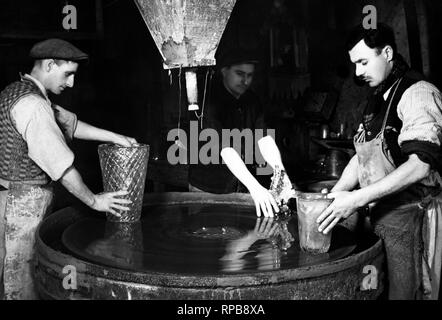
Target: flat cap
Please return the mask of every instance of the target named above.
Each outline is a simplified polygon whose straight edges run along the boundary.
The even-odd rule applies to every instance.
[[[75,61],[86,60],[89,58],[87,54],[83,52],[76,47],[70,43],[64,40],[53,38],[55,39],[48,39],[35,44],[31,49],[29,53],[30,58],[37,60],[38,59],[58,59],[70,61]]]
[[[233,48],[224,50],[216,53],[215,57],[218,68],[228,67],[233,65],[249,63],[252,64],[258,64],[259,62],[255,52],[248,50],[240,48]]]

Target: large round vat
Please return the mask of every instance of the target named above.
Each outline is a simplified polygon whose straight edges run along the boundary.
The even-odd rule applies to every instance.
[[[163,193],[145,195],[141,225],[108,225],[103,215],[83,209],[69,207],[56,212],[43,221],[37,232],[35,277],[38,291],[44,299],[244,299],[377,299],[384,289],[384,256],[381,242],[374,234],[366,234],[356,237],[343,227],[338,227],[332,238],[332,245],[328,254],[310,255],[299,250],[296,218],[287,221],[286,230],[293,235],[292,244],[281,249],[264,242],[257,241],[254,246],[247,247],[243,258],[235,260],[224,259],[226,255],[224,248],[240,239],[248,239],[249,229],[253,229],[256,221],[254,203],[248,194],[217,195],[202,193]],[[237,213],[223,215],[223,208],[238,208]],[[213,211],[209,216],[201,213],[206,206]]]

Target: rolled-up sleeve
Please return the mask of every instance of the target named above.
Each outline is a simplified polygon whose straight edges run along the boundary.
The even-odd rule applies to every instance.
[[[398,106],[398,117],[402,120],[403,124],[398,140],[400,146],[407,141],[423,141],[435,144],[441,146],[442,136],[442,99],[440,91],[436,87],[429,83],[424,81],[420,81],[405,91]]]
[[[27,143],[29,157],[44,171],[55,181],[61,178],[66,170],[73,165],[74,158],[74,154],[67,145],[63,134],[55,119],[54,112],[47,101],[37,96],[30,95],[20,100],[14,107],[11,112],[12,117],[15,122],[17,130],[22,136]]]
[[[55,117],[57,122],[60,126],[64,134],[67,139],[71,140],[74,138],[74,134],[77,126],[77,122],[78,122],[76,114],[73,113],[57,105],[53,104],[52,106],[54,110]]]
[[[401,150],[404,155],[416,154],[421,161],[429,164],[432,169],[442,173],[442,152],[441,148],[442,136],[442,100],[440,91],[433,85],[424,81],[420,81],[405,91],[398,105],[398,116],[403,122],[403,126],[399,135],[398,140]]]

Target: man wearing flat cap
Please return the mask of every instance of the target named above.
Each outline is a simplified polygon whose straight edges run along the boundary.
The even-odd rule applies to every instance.
[[[68,42],[58,39],[50,39],[35,44],[29,53],[34,62],[33,68],[29,74],[21,75],[21,79],[7,86],[0,94],[0,299],[37,299],[33,281],[33,251],[36,228],[48,211],[53,198],[52,181],[60,181],[63,186],[76,197],[94,210],[116,214],[116,209],[127,210],[126,206],[130,201],[118,197],[126,195],[127,191],[93,194],[83,181],[73,164],[75,156],[66,143],[74,138],[114,143],[130,147],[136,140],[116,133],[94,127],[77,119],[76,115],[52,103],[48,97],[48,93],[59,95],[67,88],[73,87],[75,75],[81,62],[88,59],[88,55]]]
[[[263,112],[262,106],[257,96],[250,88],[258,61],[254,53],[243,49],[236,48],[232,50],[217,51],[216,58],[218,71],[208,97],[208,102],[204,110],[203,127],[214,129],[218,132],[221,144],[222,129],[237,129],[241,131],[245,129],[251,129],[253,133],[255,129],[264,129]],[[221,194],[247,191],[238,179],[233,175],[220,158],[219,164],[209,164],[205,165],[201,163],[189,165],[188,179],[189,183],[189,191],[201,191]],[[244,142],[242,142],[241,153],[243,160],[245,149]],[[254,171],[253,164],[249,164],[249,171]]]

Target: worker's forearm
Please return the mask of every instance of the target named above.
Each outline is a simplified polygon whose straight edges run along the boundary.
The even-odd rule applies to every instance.
[[[265,136],[258,141],[258,145],[261,153],[265,161],[275,170],[276,167],[278,167],[282,170],[285,170],[284,166],[282,162],[282,158],[279,149],[276,144],[272,136]]]
[[[395,193],[399,192],[428,176],[430,172],[430,165],[422,161],[414,154],[410,155],[408,160],[391,173],[382,179],[364,188],[354,191],[359,193],[361,201],[358,206],[363,206]]]
[[[340,178],[336,184],[331,191],[333,192],[342,191],[350,191],[354,189],[358,184],[359,183],[358,178],[358,160],[357,155],[354,155],[345,168]]]
[[[77,123],[77,125],[76,129],[74,133],[74,138],[85,140],[92,140],[96,141],[109,142],[113,140],[114,134],[113,132],[99,128],[93,126],[79,120]]]
[[[222,157],[227,166],[230,170],[249,190],[255,186],[259,185],[259,183],[253,176],[249,171],[239,155],[233,148],[224,148],[221,152]]]
[[[84,183],[79,173],[72,165],[65,173],[60,180],[61,183],[67,190],[84,203],[90,207],[94,206],[95,200],[95,196],[90,190]]]

